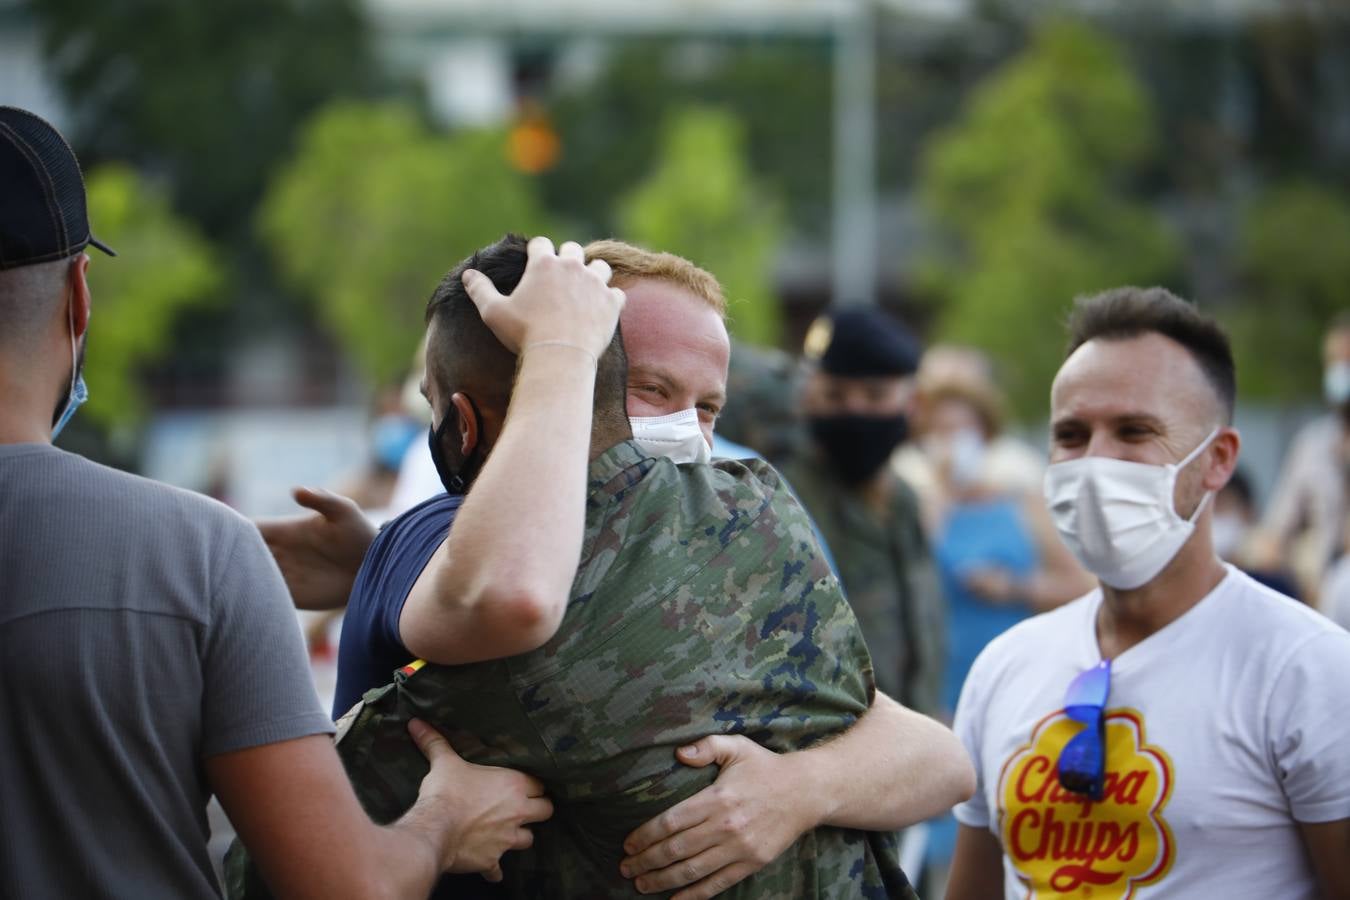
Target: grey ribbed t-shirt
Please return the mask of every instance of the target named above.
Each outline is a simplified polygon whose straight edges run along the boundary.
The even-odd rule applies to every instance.
[[[44,444],[0,445],[0,898],[191,898],[220,896],[208,856],[205,806],[210,794],[202,760],[211,755],[334,730],[314,691],[301,638],[283,581],[254,526],[216,501],[101,466]]]

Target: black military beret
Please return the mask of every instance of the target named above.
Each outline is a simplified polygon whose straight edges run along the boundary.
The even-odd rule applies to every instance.
[[[899,376],[911,375],[917,371],[923,348],[916,337],[893,317],[874,307],[862,306],[830,310],[817,318],[808,331],[804,344],[804,356],[819,363],[821,370],[829,374],[846,377]]]

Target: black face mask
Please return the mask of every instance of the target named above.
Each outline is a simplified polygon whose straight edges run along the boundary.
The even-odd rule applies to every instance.
[[[481,467],[483,456],[481,449],[483,445],[483,424],[481,416],[472,398],[467,398],[474,414],[478,437],[478,442],[468,458],[461,462],[457,472],[453,469],[443,449],[443,439],[447,432],[451,423],[458,418],[452,403],[438,427],[429,427],[428,440],[431,457],[441,482],[448,492],[454,494],[462,494],[467,491]]]
[[[887,461],[895,448],[908,438],[908,419],[903,413],[892,416],[873,416],[847,415],[810,417],[809,424],[812,435],[825,454],[837,475],[847,484],[858,485],[870,480]]]

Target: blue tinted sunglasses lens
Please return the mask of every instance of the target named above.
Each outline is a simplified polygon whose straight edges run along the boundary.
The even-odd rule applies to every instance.
[[[1097,723],[1091,724],[1067,743],[1061,752],[1057,768],[1059,782],[1066,790],[1089,796],[1096,800],[1103,799],[1105,775],[1102,720],[1098,719]]]
[[[1084,729],[1067,743],[1061,752],[1057,766],[1059,783],[1067,790],[1099,800],[1104,797],[1105,765],[1104,730],[1104,710],[1110,687],[1110,660],[1104,660],[1095,666],[1079,674],[1071,683],[1066,693],[1064,709],[1068,717],[1085,725]]]

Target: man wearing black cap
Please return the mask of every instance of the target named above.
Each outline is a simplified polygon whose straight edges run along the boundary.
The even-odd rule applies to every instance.
[[[549,815],[539,782],[519,773],[469,766],[424,724],[411,725],[415,740],[433,763],[414,809],[392,826],[376,827],[359,807],[328,737],[334,728],[317,701],[284,583],[251,523],[212,500],[102,467],[50,444],[84,397],[80,368],[91,311],[86,246],[109,250],[90,235],[81,168],[67,144],[50,124],[23,110],[0,106],[0,428],[0,869],[0,896],[34,898],[103,897],[219,897],[207,850],[206,801],[215,792],[279,894],[289,897],[425,897],[440,870],[491,871],[501,853],[519,842],[520,825]]]
[[[894,450],[906,440],[921,346],[896,320],[873,308],[858,308],[826,313],[809,329],[803,351],[811,367],[803,384],[801,402],[811,438],[809,450],[783,468],[784,472],[820,528],[835,557],[843,587],[858,618],[872,656],[878,688],[912,708],[932,715],[938,708],[945,632],[939,590],[913,492],[885,465]]]

